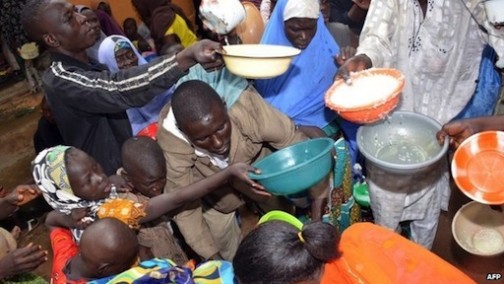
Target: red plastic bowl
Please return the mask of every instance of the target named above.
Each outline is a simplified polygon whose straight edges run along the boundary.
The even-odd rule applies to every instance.
[[[400,95],[404,87],[405,81],[404,75],[399,70],[386,68],[375,68],[353,73],[351,75],[351,80],[354,82],[364,77],[376,75],[388,75],[393,77],[398,80],[399,84],[395,90],[386,96],[376,101],[371,101],[362,106],[354,107],[346,107],[339,105],[332,104],[331,97],[338,95],[345,95],[338,91],[341,85],[346,83],[342,79],[338,79],[328,90],[325,95],[325,102],[327,107],[337,112],[340,116],[349,121],[360,124],[371,123],[382,119],[398,105]],[[376,86],[378,89],[380,86]]]
[[[139,132],[138,132],[137,136],[145,136],[150,138],[154,140],[157,140],[157,137],[156,137],[158,129],[158,124],[156,123],[152,123],[143,129]]]

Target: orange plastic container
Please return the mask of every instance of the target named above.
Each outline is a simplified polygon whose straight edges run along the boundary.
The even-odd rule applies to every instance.
[[[486,131],[474,135],[465,140],[457,149],[452,160],[451,169],[454,180],[458,188],[468,197],[480,203],[497,205],[504,204],[504,181],[502,177],[504,176],[504,132],[498,131]]]
[[[353,73],[351,75],[351,80],[354,82],[365,77],[377,75],[386,75],[394,77],[399,83],[396,89],[385,96],[376,100],[367,102],[366,104],[356,107],[347,107],[333,104],[331,100],[332,96],[344,96],[345,94],[340,91],[340,87],[344,84],[346,84],[343,79],[338,79],[328,90],[325,95],[325,102],[327,107],[337,112],[340,116],[349,121],[360,124],[371,123],[379,120],[383,118],[396,107],[399,101],[400,95],[404,87],[405,81],[405,77],[399,70],[386,68],[375,68]],[[380,86],[376,86],[378,89]]]

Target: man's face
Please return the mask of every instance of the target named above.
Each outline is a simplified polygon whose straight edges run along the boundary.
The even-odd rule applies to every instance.
[[[85,9],[87,10],[82,11],[82,15],[86,17],[87,21],[91,27],[92,30],[95,35],[97,41],[100,38],[101,34],[101,28],[99,20],[95,13],[91,10],[89,9]]]
[[[303,50],[307,47],[315,35],[317,30],[317,19],[303,18],[292,18],[284,22],[285,24],[284,30],[287,38],[291,43],[295,47]]]
[[[43,34],[43,38],[46,44],[53,48],[60,48],[67,51],[74,52],[80,52],[92,46],[96,41],[96,35],[86,17],[74,11],[73,5],[63,0],[53,0],[43,12],[40,17],[40,24],[45,30],[45,34]]]
[[[182,125],[181,129],[187,136],[194,146],[205,150],[212,154],[223,156],[228,156],[230,148],[231,132],[231,123],[224,104],[215,104],[213,107],[211,112],[203,117],[200,121],[192,122],[188,122]]]

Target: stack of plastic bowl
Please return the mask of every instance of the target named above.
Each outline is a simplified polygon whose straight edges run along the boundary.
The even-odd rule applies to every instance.
[[[502,177],[504,170],[504,132],[498,131],[487,131],[473,135],[467,139],[459,146],[454,154],[451,167],[452,175],[457,186],[465,195],[474,200],[458,210],[452,222],[452,232],[455,240],[464,250],[472,254],[482,256],[494,256],[504,253],[504,184]]]

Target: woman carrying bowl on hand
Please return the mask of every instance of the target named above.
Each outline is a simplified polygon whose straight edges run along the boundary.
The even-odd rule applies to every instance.
[[[278,0],[261,40],[261,44],[271,44],[291,46],[302,50],[300,54],[295,58],[286,73],[275,78],[255,81],[255,85],[259,93],[272,105],[291,118],[298,126],[316,126],[323,131],[305,131],[308,137],[338,136],[340,129],[347,136],[356,136],[350,134],[357,131],[357,125],[351,123],[338,118],[336,113],[327,108],[324,101],[324,95],[331,85],[338,69],[334,61],[336,55],[349,58],[347,53],[341,50],[325,26],[323,17],[320,10],[319,0]],[[346,194],[342,201],[347,202],[351,197],[352,180],[351,173],[352,165],[356,162],[357,150],[355,140],[349,143],[350,154],[349,158],[351,162],[341,167],[350,177],[346,179]],[[342,203],[338,201],[334,206],[339,207]],[[360,211],[355,204],[353,211]],[[339,188],[342,184],[335,184]]]

